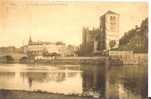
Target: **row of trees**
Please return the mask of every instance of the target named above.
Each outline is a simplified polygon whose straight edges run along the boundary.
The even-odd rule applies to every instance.
[[[119,41],[119,46],[118,50],[132,50],[137,53],[137,52],[141,52],[146,53],[148,52],[148,18],[144,19],[146,20],[143,20],[139,28],[137,25],[135,29],[132,29],[128,31],[128,32],[124,34],[124,35]]]

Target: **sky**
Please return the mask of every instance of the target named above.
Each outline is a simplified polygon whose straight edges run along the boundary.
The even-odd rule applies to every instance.
[[[99,22],[99,17],[109,10],[113,11],[120,14],[120,23],[119,27],[120,31],[120,36],[121,36],[126,32],[131,29],[135,27],[135,25],[140,25],[141,21],[147,17],[148,15],[148,6],[147,2],[123,2],[125,3],[119,2],[85,2],[48,2],[47,0],[38,2],[35,2],[35,0],[0,0],[0,46],[14,46],[19,47],[28,43],[29,36],[31,36],[33,41],[49,41],[51,42],[62,41],[68,44],[78,45],[81,43],[82,39],[82,28],[85,27],[94,28],[98,28],[100,23]]]

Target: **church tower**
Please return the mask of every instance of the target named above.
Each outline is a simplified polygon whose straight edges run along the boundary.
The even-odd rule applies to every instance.
[[[32,42],[32,39],[30,35],[29,38],[28,44],[29,46]]]
[[[103,39],[104,38],[105,45],[105,49],[107,50],[111,49],[111,45],[109,44],[112,42],[114,42],[115,43],[113,47],[112,48],[115,48],[118,47],[119,41],[119,14],[111,11],[106,12],[104,15],[103,14],[100,18],[100,28],[102,32],[104,35]]]

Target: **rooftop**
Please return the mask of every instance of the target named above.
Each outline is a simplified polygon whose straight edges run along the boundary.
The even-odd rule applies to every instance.
[[[106,14],[119,14],[110,10],[105,13]]]

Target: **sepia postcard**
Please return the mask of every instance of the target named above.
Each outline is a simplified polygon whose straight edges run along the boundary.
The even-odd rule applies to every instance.
[[[66,1],[44,0],[0,0],[0,99],[147,99],[148,97],[148,9],[148,2],[123,2],[79,1]]]

